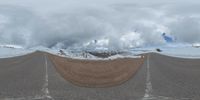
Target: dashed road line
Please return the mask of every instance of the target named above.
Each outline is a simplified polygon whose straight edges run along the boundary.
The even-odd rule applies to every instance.
[[[44,94],[42,97],[44,98],[53,99],[50,95],[50,93],[48,87],[48,66],[47,59],[46,55],[44,55],[45,59],[45,81],[44,85],[42,89],[42,91]]]
[[[147,63],[146,67],[147,67],[146,85],[145,94],[142,100],[193,100],[190,98],[178,98],[180,99],[176,98],[162,96],[158,96],[152,95],[152,91],[153,91],[151,80],[150,67],[150,55],[147,54]]]
[[[152,89],[152,85],[150,77],[151,77],[150,70],[149,59],[149,55],[147,55],[147,72],[146,85],[145,93],[144,98],[150,98],[151,96]]]
[[[40,99],[44,100],[42,99],[49,100],[55,100],[51,97],[48,87],[48,80],[49,82],[48,77],[48,68],[47,57],[48,56],[44,55],[45,65],[44,63],[45,71],[45,80],[44,84],[42,88],[42,95],[30,96],[19,97],[11,98],[7,97],[9,98],[0,98],[0,100],[39,100],[37,99],[41,100]]]

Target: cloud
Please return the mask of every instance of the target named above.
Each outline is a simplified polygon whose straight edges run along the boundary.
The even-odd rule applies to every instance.
[[[179,19],[175,22],[170,24],[171,33],[173,33],[173,34],[177,39],[179,42],[183,42],[190,43],[200,42],[200,26],[199,17],[198,19],[189,17],[184,17]]]
[[[14,44],[21,45],[25,47],[41,46],[45,46],[50,48],[55,47],[60,48],[79,47],[88,45],[95,40],[101,41],[105,40],[108,42],[102,42],[101,46],[118,49],[122,49],[132,47],[144,46],[149,45],[161,45],[166,44],[161,35],[165,32],[175,37],[179,43],[180,42],[189,43],[200,42],[200,35],[199,22],[200,14],[199,10],[200,7],[198,6],[200,2],[194,1],[184,3],[179,0],[171,1],[167,1],[153,0],[149,2],[145,0],[135,1],[129,0],[125,1],[121,0],[111,0],[107,1],[103,0],[86,0],[82,1],[62,0],[28,0],[13,0],[12,2],[5,0],[0,1],[0,44]]]

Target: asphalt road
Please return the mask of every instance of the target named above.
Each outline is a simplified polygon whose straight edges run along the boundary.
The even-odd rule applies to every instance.
[[[56,70],[53,64],[48,57],[47,54],[41,52],[38,52],[24,56],[12,58],[0,59],[0,100],[131,100],[135,100],[143,98],[145,91],[145,67],[141,67],[142,70],[138,71],[134,78],[119,86],[112,87],[108,88],[91,88],[79,87],[70,83],[62,78],[58,72]]]
[[[0,100],[200,100],[200,59],[183,59],[170,57],[157,54],[153,53],[147,55],[147,59],[135,76],[125,83],[121,85],[107,88],[90,88],[78,87],[63,79],[54,67],[47,54],[40,52],[35,53],[24,56],[12,58],[0,59]]]
[[[188,59],[178,58],[160,55],[159,54],[151,53],[153,54],[149,54],[149,73],[150,78],[149,80],[152,86],[149,93],[151,95],[148,97],[156,98],[159,100],[158,98],[162,98],[164,100],[200,100],[200,59]]]

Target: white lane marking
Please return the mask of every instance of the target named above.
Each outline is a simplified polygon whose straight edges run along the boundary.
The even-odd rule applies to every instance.
[[[48,66],[47,59],[46,55],[44,55],[45,59],[44,57],[45,61],[45,82],[42,89],[43,95],[29,96],[25,97],[11,98],[0,98],[0,100],[30,100],[45,99],[54,100],[50,95],[50,93],[48,87]]]
[[[141,99],[144,100],[194,100],[191,98],[175,98],[162,96],[155,96],[151,95],[151,97]]]
[[[191,100],[191,98],[178,98],[180,99],[170,97],[160,96],[156,96],[151,94],[153,90],[152,87],[151,79],[150,68],[150,62],[149,64],[150,60],[149,62],[150,59],[148,54],[147,57],[147,72],[146,85],[145,94],[142,100]]]
[[[146,85],[145,93],[144,98],[149,98],[151,95],[152,89],[152,85],[150,77],[151,77],[150,70],[149,59],[149,55],[147,55],[147,72]]]
[[[45,82],[42,90],[44,94],[42,97],[45,98],[53,99],[50,95],[48,87],[48,67],[47,58],[45,54],[44,58],[45,56]]]

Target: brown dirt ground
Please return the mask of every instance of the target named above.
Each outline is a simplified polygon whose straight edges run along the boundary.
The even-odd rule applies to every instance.
[[[97,60],[99,61],[91,60],[81,60],[73,59],[62,57],[57,56],[53,55],[49,55],[50,60],[51,59],[55,66],[58,72],[68,81],[76,85],[84,87],[99,87],[97,88],[116,86],[114,85],[119,85],[127,81],[131,78],[132,78],[139,68],[143,63],[144,62],[144,58],[127,58],[111,60]]]

